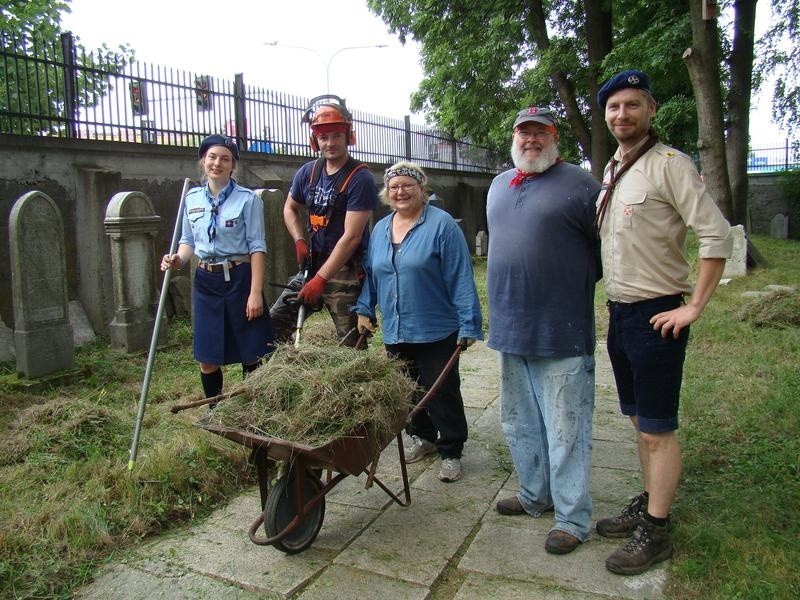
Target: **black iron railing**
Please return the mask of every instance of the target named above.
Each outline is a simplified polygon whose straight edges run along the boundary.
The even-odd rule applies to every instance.
[[[77,46],[72,35],[65,32],[58,41],[47,41],[0,31],[0,133],[197,147],[202,137],[211,133],[223,133],[236,138],[241,150],[292,155],[311,156],[307,125],[301,124],[301,119],[310,99],[246,85],[242,73],[230,80],[133,61],[114,53],[85,52]],[[500,162],[487,148],[454,138],[423,125],[412,124],[408,117],[401,120],[372,115],[351,107],[358,142],[351,152],[358,159],[376,163],[390,164],[403,159],[415,161],[424,167],[481,172],[497,172]]]

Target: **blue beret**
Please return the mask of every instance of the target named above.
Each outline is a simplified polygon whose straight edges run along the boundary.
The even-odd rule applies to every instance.
[[[621,89],[630,88],[642,90],[650,94],[650,84],[648,75],[642,71],[634,70],[626,70],[617,74],[612,77],[602,85],[597,94],[597,100],[600,107],[605,109],[609,96]]]
[[[212,134],[203,139],[198,150],[198,157],[202,158],[211,147],[216,146],[221,146],[230,150],[235,160],[239,161],[239,150],[237,144],[232,138],[218,134]]]

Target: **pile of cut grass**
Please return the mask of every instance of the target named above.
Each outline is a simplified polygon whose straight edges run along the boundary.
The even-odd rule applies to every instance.
[[[242,430],[265,436],[316,447],[349,434],[358,426],[365,425],[379,437],[391,434],[398,412],[410,406],[410,398],[418,386],[404,373],[402,361],[387,356],[382,352],[361,351],[343,347],[320,347],[305,345],[298,349],[285,345],[278,348],[267,363],[253,372],[223,400],[207,418],[208,422]]]
[[[781,291],[758,298],[756,301],[743,306],[738,315],[739,320],[747,322],[756,327],[768,327],[780,329],[796,328],[800,327],[800,294],[795,292]]]

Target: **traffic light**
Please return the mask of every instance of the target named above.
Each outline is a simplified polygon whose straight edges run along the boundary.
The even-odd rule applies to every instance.
[[[135,79],[130,81],[129,86],[131,105],[133,115],[141,116],[148,114],[148,109],[147,86],[140,80]]]
[[[195,89],[197,106],[199,111],[208,111],[213,109],[211,78],[207,76],[195,76]]]

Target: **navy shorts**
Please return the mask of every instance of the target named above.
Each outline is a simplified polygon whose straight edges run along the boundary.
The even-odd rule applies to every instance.
[[[655,298],[633,303],[608,302],[610,319],[607,341],[607,348],[613,370],[620,402],[620,409],[623,414],[637,417],[639,430],[648,433],[660,433],[678,429],[678,409],[684,359],[689,335],[689,327],[684,327],[676,340],[671,334],[664,339],[659,331],[655,331],[649,321],[652,315],[677,308],[684,303],[682,295]]]
[[[230,269],[230,281],[224,281],[224,273],[212,273],[199,268],[195,271],[193,292],[194,352],[195,359],[200,362],[217,365],[223,365],[237,363],[252,364],[270,352],[274,337],[270,316],[265,302],[264,315],[249,322],[246,315],[246,308],[251,286],[251,264],[243,263]]]

